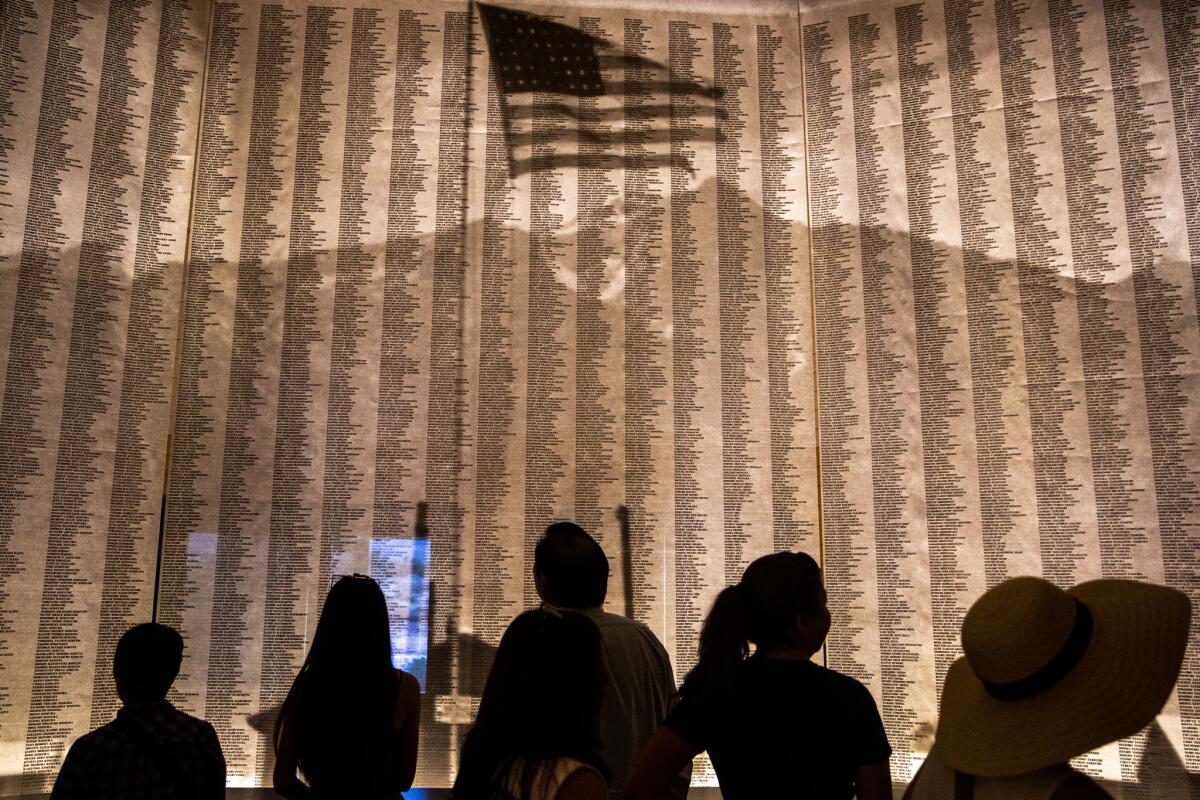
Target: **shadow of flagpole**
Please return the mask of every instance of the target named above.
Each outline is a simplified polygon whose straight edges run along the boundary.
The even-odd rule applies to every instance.
[[[635,619],[635,601],[632,577],[633,569],[633,559],[628,509],[625,505],[621,505],[616,508],[615,515],[619,522],[621,547],[621,563],[623,583],[624,609],[624,615],[631,619]]]
[[[461,238],[457,266],[460,272],[457,325],[459,338],[454,392],[453,427],[456,472],[455,496],[457,505],[461,503],[461,466],[463,459],[465,405],[461,390],[465,386],[467,334],[465,322],[467,294],[466,283],[468,256],[467,227],[469,196],[469,175],[472,133],[472,98],[474,85],[473,38],[474,19],[478,6],[475,0],[468,0],[466,23],[466,46],[463,124],[463,141],[459,220]],[[459,633],[463,616],[463,515],[457,513],[452,568],[449,579],[454,595],[454,606],[447,621],[447,644],[452,707],[462,710],[463,686],[469,684],[469,663],[464,663]],[[469,700],[466,704],[469,713],[455,715],[449,722],[449,764],[451,777],[458,773],[459,738],[460,728],[472,724]]]

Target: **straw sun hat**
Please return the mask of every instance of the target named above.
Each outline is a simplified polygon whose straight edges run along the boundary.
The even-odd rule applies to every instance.
[[[1180,669],[1188,633],[1191,606],[1185,594],[1169,588],[1126,580],[1096,580],[1063,590],[1040,578],[1024,577],[1004,581],[981,596],[966,615],[962,630],[964,657],[954,661],[945,678],[935,750],[947,765],[961,772],[990,777],[1013,775],[1060,763],[1109,742],[1138,732],[1156,716],[1168,697]]]

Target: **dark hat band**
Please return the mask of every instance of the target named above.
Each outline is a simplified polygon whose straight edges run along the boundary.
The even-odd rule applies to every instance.
[[[1074,598],[1076,609],[1076,619],[1067,640],[1056,656],[1042,668],[1026,677],[1012,682],[998,683],[981,681],[987,693],[998,700],[1013,701],[1028,699],[1052,687],[1064,678],[1079,662],[1086,651],[1094,630],[1094,621],[1092,613],[1078,598]]]

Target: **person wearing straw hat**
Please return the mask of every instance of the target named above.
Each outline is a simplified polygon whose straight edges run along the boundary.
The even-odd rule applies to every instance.
[[[968,800],[1110,798],[1109,794],[1066,762],[1102,745],[1136,733],[1152,721],[1166,701],[1179,674],[1189,629],[1191,603],[1183,593],[1169,588],[1127,580],[1094,580],[1064,591],[1041,578],[1019,577],[1003,582],[985,593],[969,610],[962,627],[963,656],[952,663],[944,683],[936,741],[930,755],[905,794],[905,800]]]

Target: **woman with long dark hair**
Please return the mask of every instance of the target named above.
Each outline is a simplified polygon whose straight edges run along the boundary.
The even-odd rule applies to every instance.
[[[672,779],[696,754],[707,750],[726,800],[772,797],[877,800],[892,797],[888,759],[891,752],[874,699],[860,682],[809,660],[821,648],[831,623],[819,567],[806,553],[784,553],[766,555],[750,564],[739,583],[720,592],[701,630],[698,662],[682,683],[679,702],[646,748],[625,793],[629,800],[657,800],[674,796],[668,791]]]
[[[453,800],[493,800],[500,797],[515,800],[607,800],[605,769],[598,753],[598,715],[605,681],[599,632],[592,621],[578,612],[538,609],[525,612],[512,621],[501,640],[481,698],[475,723],[464,739],[459,769],[452,793]]]
[[[332,588],[326,600],[306,659],[276,719],[274,785],[276,792],[290,800],[328,798],[395,799],[413,783],[417,755],[420,689],[415,677],[392,666],[390,630],[385,598],[378,584],[367,576],[342,577]]]

